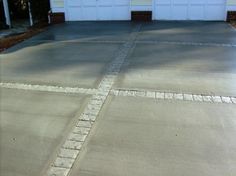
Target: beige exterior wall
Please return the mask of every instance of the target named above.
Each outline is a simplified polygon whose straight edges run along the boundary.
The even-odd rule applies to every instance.
[[[52,7],[53,11],[57,12],[61,12],[65,11],[64,6],[65,8],[65,1],[68,1],[66,0],[50,0],[51,4],[51,9]],[[133,7],[140,6],[138,7],[147,6],[152,6],[152,4],[154,0],[130,0],[131,2],[131,7]],[[236,10],[236,0],[227,0],[227,10]]]
[[[236,0],[228,0],[227,4],[230,5],[236,5]]]
[[[148,6],[152,5],[152,0],[131,0],[131,5],[134,6]]]
[[[51,0],[51,3],[54,8],[63,8],[64,6],[64,0]]]
[[[131,0],[131,5],[138,6],[148,5],[152,5],[152,0]],[[60,8],[64,7],[64,0],[51,0],[51,2],[54,8]]]

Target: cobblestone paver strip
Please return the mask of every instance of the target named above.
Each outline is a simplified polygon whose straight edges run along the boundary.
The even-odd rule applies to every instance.
[[[163,100],[167,100],[184,101],[206,102],[215,103],[221,103],[232,104],[236,104],[236,97],[224,96],[203,95],[195,94],[181,93],[163,92],[157,91],[137,90],[126,90],[122,89],[116,90],[118,89],[113,89],[112,91],[111,89],[111,94],[117,96],[127,96],[136,97],[151,98]]]
[[[137,37],[138,32],[142,25],[138,25],[135,29],[130,36],[130,40],[124,44],[115,57],[111,64],[109,65],[104,77],[99,85],[96,93],[92,97],[84,111],[79,118],[78,123],[71,133],[69,135],[64,144],[61,148],[54,162],[49,169],[47,175],[50,176],[67,176],[69,173],[78,155],[83,143],[85,140],[91,129],[92,125],[96,119],[109,93],[116,78],[125,59],[135,46],[135,41]]]
[[[97,90],[95,89],[78,88],[68,87],[51,86],[47,85],[33,85],[29,84],[15,83],[0,83],[0,87],[2,88],[17,89],[24,90],[41,91],[50,92],[67,93],[76,93],[91,94],[95,94]]]
[[[84,113],[83,120],[95,120],[95,116],[100,110],[100,106],[96,106],[105,100],[108,93],[100,90],[102,89],[91,89],[71,87],[64,87],[44,85],[36,85],[16,83],[0,83],[0,88],[4,88],[24,90],[37,91],[41,91],[61,93],[88,94],[95,95],[90,103]],[[164,91],[162,92],[158,91],[138,90],[130,90],[122,89],[118,90],[115,89],[111,90],[111,94],[117,96],[128,96],[148,98],[153,98],[167,100],[172,100],[193,101],[204,102],[219,103],[236,104],[236,97],[211,95],[198,94],[180,93],[175,93]],[[116,75],[106,75],[100,84],[104,84],[102,85],[98,86],[103,89],[107,87],[109,91],[112,85]]]
[[[220,43],[206,43],[190,42],[182,42],[166,41],[150,40],[146,40],[148,41],[136,41],[136,43],[141,44],[163,44],[178,45],[185,45],[200,46],[207,46],[222,47],[236,47],[236,44],[232,44]]]

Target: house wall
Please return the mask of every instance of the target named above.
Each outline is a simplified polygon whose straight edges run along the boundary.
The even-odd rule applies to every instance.
[[[67,0],[50,0],[50,4],[51,6],[52,12],[65,12],[65,1]]]
[[[152,5],[152,0],[131,0],[131,5],[136,5],[141,6]]]
[[[65,10],[65,1],[67,0],[50,0],[51,6],[53,12],[64,12]],[[131,0],[131,6],[152,6],[152,0]]]
[[[131,10],[136,11],[134,10],[140,11],[138,10],[143,11],[152,11],[152,0],[131,0]]]
[[[227,0],[227,10],[236,10],[236,0]]]
[[[131,10],[152,10],[152,8],[153,0],[131,0]],[[52,11],[53,12],[65,12],[65,6],[66,0],[50,0]],[[227,0],[227,5],[226,10],[236,10],[236,0]]]

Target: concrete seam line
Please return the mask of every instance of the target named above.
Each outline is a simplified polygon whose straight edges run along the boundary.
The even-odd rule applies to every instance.
[[[228,23],[229,26],[235,31],[236,31],[236,28],[230,23]]]
[[[109,92],[113,95],[116,96],[128,96],[133,97],[152,98],[162,100],[172,100],[185,101],[204,102],[217,103],[236,104],[236,97],[232,96],[220,96],[214,95],[198,94],[182,93],[174,92],[176,93],[165,91],[156,91],[140,90],[134,89],[136,90],[118,89],[113,89]]]
[[[58,86],[42,85],[23,84],[21,83],[7,83],[1,82],[0,84],[0,88],[17,89],[22,90],[39,91],[49,92],[62,93],[84,94],[95,94],[97,90],[95,89],[90,89],[74,87],[62,87]]]
[[[62,41],[58,40],[45,40],[29,41],[24,41],[24,43],[31,43],[46,42],[50,42],[48,43],[41,43],[44,44],[50,44],[55,42],[60,43],[107,43],[122,44],[128,42],[124,40],[90,40],[86,39],[88,40],[84,39],[75,39],[73,40]]]
[[[93,40],[95,41],[91,40],[73,40],[71,41],[61,41],[61,43],[104,43],[119,44],[123,44],[127,42],[128,41],[119,41],[105,40]]]
[[[144,44],[163,44],[178,45],[184,45],[199,46],[209,46],[224,47],[236,47],[236,44],[232,44],[220,43],[206,43],[190,42],[181,42],[163,41],[154,40],[150,41],[137,41],[137,43]]]
[[[137,31],[139,31],[142,25],[138,25],[130,35],[130,40],[124,44],[119,50],[113,61],[109,65],[102,80],[99,85],[96,93],[92,97],[89,101],[87,107],[85,107],[84,112],[78,117],[78,121],[72,131],[68,136],[65,142],[61,147],[59,153],[53,163],[48,170],[46,174],[48,176],[67,176],[70,172],[78,156],[83,144],[88,136],[93,124],[98,116],[100,111],[108,96],[114,82],[116,78],[120,71],[120,69],[126,58],[135,46],[135,41],[138,35]],[[64,150],[68,148],[70,150]],[[81,128],[81,130],[78,129]]]

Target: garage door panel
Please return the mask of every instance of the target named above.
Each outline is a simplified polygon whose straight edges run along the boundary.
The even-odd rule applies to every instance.
[[[115,6],[113,9],[113,19],[116,20],[129,20],[131,19],[129,10],[129,6]]]
[[[165,0],[155,0],[155,13],[154,11],[155,16],[154,18],[158,20],[216,20],[225,20],[225,10],[226,0]]]
[[[114,3],[114,5],[122,5],[125,6],[123,5],[128,6],[130,5],[130,0],[115,0]]]
[[[156,0],[155,4],[158,5],[171,5],[171,0]]]
[[[82,2],[82,0],[68,0],[67,4],[68,2],[68,6],[72,7],[77,6],[81,6]]]
[[[172,4],[177,5],[188,4],[188,0],[176,0],[172,1]]]
[[[193,0],[189,0],[189,4],[192,5],[205,5],[206,1],[207,0],[197,0],[199,1]]]
[[[205,8],[204,5],[193,5],[189,7],[189,19],[192,20],[204,20],[205,17],[204,12]]]
[[[78,21],[82,20],[85,21],[106,20],[130,20],[130,7],[129,9],[130,4],[130,0],[68,0],[67,7],[68,9],[66,10],[68,19],[70,21]]]
[[[112,8],[109,6],[105,7],[101,6],[103,7],[99,7],[98,10],[98,20],[112,20],[113,18],[113,14],[112,16],[113,13]]]
[[[224,16],[224,12],[223,14],[224,8],[222,6],[216,5],[210,5],[212,6],[208,6],[208,9],[206,13],[206,19],[209,20],[222,20],[222,16]]]
[[[157,6],[155,14],[158,19],[166,20],[171,19],[171,7],[168,5],[161,5]]]
[[[173,20],[186,20],[188,15],[188,6],[184,5],[177,5],[173,8],[172,13]]]
[[[208,4],[216,4],[220,5],[225,4],[225,0],[208,0],[207,3]]]
[[[83,7],[84,6],[96,6],[97,1],[95,0],[82,0]]]
[[[82,8],[77,7],[75,8],[70,8],[70,10],[68,12],[69,19],[72,21],[76,21],[78,19],[82,19]]]
[[[101,0],[97,1],[97,2],[99,6],[112,6],[113,5],[113,1],[111,0]]]
[[[89,7],[84,7],[82,11],[83,11],[82,20],[86,20],[90,21],[91,20],[95,20],[93,21],[97,20],[97,18],[96,7],[91,7],[87,6]]]
[[[161,20],[225,20],[225,10],[226,0],[153,0],[155,5],[153,14],[155,15],[154,19]],[[67,3],[67,11],[66,9],[67,16],[70,21],[81,20],[130,20],[130,0],[68,0]]]

